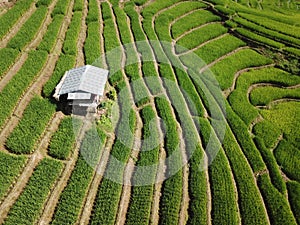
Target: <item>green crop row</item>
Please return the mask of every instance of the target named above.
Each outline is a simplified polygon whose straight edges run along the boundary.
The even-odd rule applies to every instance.
[[[288,196],[291,208],[294,214],[294,218],[295,217],[298,224],[300,223],[300,187],[300,183],[299,183],[295,181],[289,181],[288,183],[287,181],[288,195]]]
[[[293,43],[297,45],[300,45],[300,40],[296,38],[288,36],[289,35],[282,34],[276,31],[271,30],[258,25],[240,17],[236,17],[235,16],[234,21],[246,28],[259,33],[268,37],[276,40],[280,42],[284,42]]]
[[[204,144],[203,144],[206,149],[206,154],[211,157],[215,157],[212,162],[209,166],[208,169],[210,177],[209,182],[211,190],[212,200],[212,221],[214,225],[223,224],[238,224],[239,220],[237,200],[235,194],[235,189],[233,181],[231,175],[231,170],[230,166],[223,149],[221,145],[208,120],[200,118],[197,122],[199,123],[199,128]],[[197,169],[200,174],[200,168],[195,167],[195,171],[191,170],[191,173],[196,172]],[[195,179],[199,179],[195,175],[191,177],[191,180]],[[197,188],[201,189],[205,189],[205,183],[204,185]],[[193,161],[195,157],[201,158],[201,157],[194,155],[192,159]],[[210,145],[212,142],[213,146]]]
[[[255,23],[259,25],[279,32],[285,34],[292,36],[296,38],[300,38],[300,28],[287,24],[283,23],[267,18],[259,16],[249,14],[245,13],[239,13],[240,16]]]
[[[273,47],[280,49],[284,48],[285,46],[285,45],[281,43],[265,37],[257,34],[246,29],[242,28],[236,28],[235,31],[241,35],[245,37],[260,43]]]
[[[284,180],[283,182],[282,176],[281,174],[275,158],[274,157],[274,156],[270,150],[266,148],[265,143],[264,145],[264,140],[258,137],[256,137],[255,136],[254,141],[262,156],[267,166],[271,180],[272,183],[277,190],[283,194],[285,194],[286,190],[286,186]]]
[[[104,23],[104,33],[103,31],[105,41],[104,44],[106,54],[106,59],[109,66],[110,74],[109,80],[111,84],[114,84],[119,81],[122,80],[121,65],[122,54],[120,46],[120,43],[118,39],[116,30],[112,15],[112,12],[108,3],[104,1],[101,5],[102,15]]]
[[[76,163],[75,167],[69,180],[67,185],[63,191],[61,195],[54,215],[51,224],[75,224],[78,219],[80,212],[82,209],[83,201],[86,194],[94,173],[99,160],[101,151],[103,146],[104,146],[106,137],[104,132],[99,129],[93,128],[91,130],[87,131],[82,142],[80,149],[80,155]]]
[[[239,39],[229,34],[221,38],[213,41],[203,46],[195,51],[195,55],[196,53],[206,64],[210,63],[224,55],[238,48],[246,45],[246,43]]]
[[[224,15],[231,16],[235,14],[235,11],[229,8],[227,8],[221,5],[215,5],[214,8],[215,9],[219,12]]]
[[[232,85],[235,73],[242,69],[244,69],[250,67],[260,66],[268,64],[272,62],[270,59],[265,57],[250,49],[243,49],[225,58],[219,62],[214,65],[211,69],[211,70],[216,77],[220,84],[221,89],[223,90],[228,88]]]
[[[99,58],[101,53],[100,40],[100,32],[99,34],[100,28],[100,24],[97,22],[92,22],[88,24],[87,38],[86,38],[84,46],[84,49],[86,64],[92,64]]]
[[[15,49],[9,48],[4,48],[0,49],[0,58],[6,60],[1,60],[0,63],[0,78],[2,78],[5,72],[12,66],[19,54],[19,51]]]
[[[36,3],[37,8],[38,7],[43,6],[49,6],[52,2],[54,0],[38,0]]]
[[[51,52],[57,40],[57,37],[61,27],[64,17],[63,15],[56,15],[53,19],[52,23],[48,26],[47,31],[42,40],[37,48],[39,50],[44,50],[48,52],[49,53]]]
[[[183,2],[159,14],[155,21],[155,30],[160,40],[169,41],[167,40],[171,39],[170,34],[170,28],[171,30],[170,23],[173,21],[177,18],[186,14],[193,10],[201,8],[204,8],[206,5],[200,2],[193,2],[193,4],[190,3],[192,2]]]
[[[88,14],[86,19],[86,23],[88,24],[92,22],[99,22],[100,14],[99,16],[98,4],[99,4],[97,0],[89,0],[88,3]]]
[[[76,136],[81,123],[82,122],[78,119],[70,117],[65,117],[61,122],[58,129],[54,134],[51,139],[49,147],[49,155],[50,155],[55,158],[64,160],[68,158],[69,157],[74,146]]]
[[[273,101],[279,99],[288,98],[299,99],[300,97],[300,93],[299,89],[289,89],[277,87],[273,87],[267,86],[265,87],[257,88],[253,90],[252,91],[250,95],[250,102],[254,105],[267,105],[271,103]]]
[[[176,52],[181,53],[183,52],[183,49],[178,48],[180,47],[182,48],[183,47],[188,49],[192,49],[205,42],[209,40],[217,37],[227,32],[227,28],[226,28],[220,24],[211,24],[199,29],[198,29],[186,35],[180,39],[176,43],[178,46],[176,46]]]
[[[259,196],[259,191],[256,186],[252,171],[245,158],[241,150],[238,146],[235,139],[233,133],[228,128],[223,141],[223,147],[229,161],[233,173],[237,188],[239,200],[239,206],[242,224],[267,224],[267,219],[264,210],[263,202]]]
[[[265,68],[263,69],[250,71],[245,73],[237,79],[236,86],[235,90],[231,93],[229,97],[229,101],[231,105],[234,110],[244,121],[248,125],[258,116],[258,112],[256,108],[251,105],[247,98],[247,91],[249,87],[253,84],[262,83],[273,83],[282,86],[290,86],[295,85],[300,82],[300,78],[296,75],[292,75],[282,70],[276,68],[270,67],[272,68]]]
[[[263,174],[257,178],[257,182],[258,186],[259,187],[267,209],[271,225],[295,225],[297,224],[295,219],[289,207],[289,203],[288,202],[284,195],[283,195],[275,188],[273,186],[267,174]]]
[[[26,157],[22,156],[18,156],[6,154],[7,153],[0,152],[0,184],[1,182],[0,191],[0,202],[2,199],[7,193],[9,189],[20,173],[26,161]]]
[[[15,2],[17,3],[6,13],[4,14],[0,17],[0,28],[1,26],[0,33],[0,39],[2,39],[5,34],[9,31],[18,20],[20,17],[24,15],[24,14],[30,7],[34,1],[32,0],[22,0],[22,1]]]
[[[299,182],[300,182],[300,153],[298,149],[285,140],[282,140],[274,151],[274,155],[276,159],[278,164],[281,168],[284,173],[290,178]]]
[[[253,172],[257,172],[265,169],[265,165],[262,158],[251,137],[246,125],[239,116],[237,116],[228,104],[226,110],[226,114],[227,120],[232,130],[235,135],[236,139],[244,153],[244,154],[248,160],[250,165],[251,165]]]
[[[55,6],[51,14],[51,17],[53,17],[58,14],[66,15],[69,3],[70,3],[70,0],[58,0],[58,1]]]
[[[21,68],[14,76],[10,81],[3,89],[0,94],[0,126],[2,126],[7,118],[12,112],[17,102],[22,95],[26,89],[37,75],[42,68],[46,61],[47,57],[47,53],[43,51],[34,51],[30,52],[28,58]]]
[[[6,142],[6,145],[10,151],[19,154],[28,154],[34,151],[35,144],[40,137],[48,123],[55,111],[55,106],[47,100],[38,97],[34,97],[24,111],[22,118],[17,126],[9,136]]]
[[[271,148],[273,147],[277,140],[281,132],[280,128],[275,124],[267,120],[264,120],[264,121],[257,123],[253,128],[253,134],[254,134],[258,137],[263,140],[265,146],[270,149]],[[266,132],[267,131],[269,132]]]
[[[116,138],[115,142],[112,147],[110,156],[107,167],[105,172],[106,176],[103,180],[98,190],[96,199],[94,203],[93,213],[90,220],[90,224],[114,224],[115,222],[122,190],[123,175],[126,163],[130,156],[131,149],[133,142],[133,134],[135,131],[136,121],[136,117],[134,112],[131,108],[130,102],[128,101],[129,97],[129,90],[125,88],[126,84],[123,82],[119,82],[117,85],[117,90],[122,90],[122,95],[118,95],[118,102],[120,109],[120,118],[115,131],[117,139]]]
[[[73,12],[79,11],[82,11],[84,7],[84,0],[76,0],[74,1]]]
[[[150,220],[151,210],[157,167],[152,168],[149,170],[145,169],[151,167],[149,166],[158,164],[159,156],[159,135],[157,127],[151,129],[151,123],[156,119],[156,115],[150,106],[147,106],[140,111],[140,112],[143,123],[142,136],[142,140],[145,140],[142,144],[139,156],[136,165],[138,167],[133,176],[132,180],[133,184],[150,184],[143,186],[133,186],[128,210],[126,218],[126,224],[148,224]]]
[[[154,2],[143,9],[142,14],[143,17],[147,20],[151,22],[152,17],[161,10],[166,9],[164,8],[170,7],[176,3],[180,2],[180,0],[166,0],[164,1]],[[190,3],[192,5],[190,1],[189,4],[183,2],[179,4],[185,4],[188,8]]]
[[[199,26],[207,23],[216,21],[220,21],[221,19],[219,16],[215,15],[209,11],[205,10],[198,10],[182,18],[172,25],[171,30],[172,37],[175,39],[179,37],[181,35],[186,31],[190,30]],[[207,5],[203,5],[204,8]]]
[[[76,60],[75,56],[61,54],[57,62],[53,73],[49,80],[46,83],[43,88],[43,95],[46,97],[50,97],[53,93],[56,85],[57,85],[61,78],[67,70],[71,69],[75,64]]]
[[[114,7],[113,9],[116,19],[116,21],[120,36],[122,44],[124,45],[130,43],[131,43],[131,39],[130,32],[129,28],[127,24],[127,19],[126,15],[123,10],[118,7]],[[127,54],[129,58],[131,56]]]
[[[22,51],[26,44],[27,44],[34,38],[46,17],[47,11],[48,11],[47,7],[43,6],[40,6],[24,24],[13,38],[11,38],[7,45],[7,47],[14,48]]]
[[[296,56],[300,57],[300,50],[296,48],[288,47],[283,49],[285,50],[284,51],[294,54]]]
[[[73,15],[72,20],[70,24],[66,33],[66,35],[63,46],[63,50],[62,48],[64,54],[67,54],[76,56],[77,54],[77,43],[79,35],[80,29],[81,31],[81,24],[82,12],[74,12]]]
[[[162,194],[160,202],[159,212],[160,216],[160,224],[177,224],[179,218],[178,216],[179,214],[182,196],[182,171],[181,166],[182,158],[180,148],[180,141],[178,135],[177,129],[177,125],[172,115],[171,109],[168,102],[162,98],[155,98],[155,105],[158,111],[158,115],[164,122],[167,128],[165,135],[164,145],[166,153],[167,158],[166,163],[167,168],[165,176],[168,178],[163,183],[162,190]]]
[[[5,220],[4,224],[8,225],[11,224],[23,224],[25,225],[34,224],[42,212],[43,206],[52,188],[62,169],[62,163],[52,159],[45,158],[38,164],[23,191],[19,197],[10,210],[8,216]]]

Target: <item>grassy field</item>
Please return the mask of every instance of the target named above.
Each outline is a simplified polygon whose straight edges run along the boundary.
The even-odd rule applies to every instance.
[[[102,224],[106,225],[123,224],[160,224],[164,225],[191,224],[295,225],[300,223],[300,116],[300,1],[248,0],[233,1],[225,0],[192,1],[170,0],[161,1],[139,0],[126,1],[108,0],[20,0],[0,5],[0,224]],[[68,115],[53,97],[56,86],[67,70],[87,64],[102,67],[110,71],[103,99],[93,123],[87,122],[91,116]]]

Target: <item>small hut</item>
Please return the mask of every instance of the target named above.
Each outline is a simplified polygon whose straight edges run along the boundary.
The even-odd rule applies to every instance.
[[[94,111],[96,111],[98,105],[104,93],[105,85],[107,81],[108,73],[110,71],[89,65],[84,66],[66,71],[60,82],[55,89],[55,93],[53,96],[56,100],[62,103],[66,109],[77,108],[84,109],[84,110],[88,109]]]

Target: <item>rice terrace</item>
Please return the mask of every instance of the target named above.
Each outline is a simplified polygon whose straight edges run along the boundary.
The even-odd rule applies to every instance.
[[[300,224],[300,0],[66,0],[1,0],[0,5],[0,224],[24,225],[35,224],[43,225],[92,224],[111,225],[115,224],[218,225],[293,225]]]

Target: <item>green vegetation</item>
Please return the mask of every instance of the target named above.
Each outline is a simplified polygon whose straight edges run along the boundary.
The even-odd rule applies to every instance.
[[[30,178],[25,188],[22,193],[12,207],[9,212],[8,216],[5,220],[4,225],[14,224],[22,224],[27,225],[35,223],[39,216],[41,212],[46,199],[50,192],[55,181],[59,176],[62,169],[62,163],[52,159],[44,158],[35,169],[33,174]]]
[[[268,46],[274,47],[280,49],[285,47],[285,45],[281,43],[265,37],[252,32],[243,28],[236,28],[235,31],[241,35],[245,37],[260,43],[264,44]]]
[[[51,14],[52,18],[53,17],[58,14],[66,15],[69,3],[70,3],[70,0],[58,0],[58,1],[55,6]]]
[[[225,35],[225,36],[219,39],[211,41],[212,42],[208,43],[195,51],[195,55],[196,54],[207,64],[212,62],[218,58],[240,47],[242,47],[246,45],[246,43],[235,37],[231,35]],[[182,60],[184,60],[184,56],[181,56]]]
[[[1,152],[0,153],[0,184],[1,182],[0,191],[0,201],[5,196],[12,184],[16,179],[21,172],[24,165],[26,161],[26,157],[22,156],[17,156],[11,155]]]
[[[300,28],[298,27],[292,26],[288,24],[279,22],[263,17],[249,14],[243,13],[239,13],[240,16],[257,24],[270,29],[273,30],[289,35],[296,38],[300,38]]]
[[[0,125],[2,126],[7,118],[12,112],[15,106],[19,99],[27,88],[32,82],[32,81],[37,75],[42,68],[46,61],[47,57],[47,53],[43,51],[33,51],[29,53],[28,58],[21,68],[14,76],[10,81],[3,89],[0,94]]]
[[[275,87],[267,86],[268,87],[263,87],[257,88],[253,90],[252,91],[250,95],[250,100],[253,105],[268,105],[273,101],[280,99],[289,99],[287,98],[295,99],[299,99],[300,97],[300,89],[288,89],[279,87]]]
[[[172,37],[175,39],[177,38],[185,32],[204,24],[211,22],[218,21],[222,20],[221,19],[220,17],[215,15],[209,11],[203,10],[199,10],[194,12],[182,18],[172,25],[171,30]],[[204,8],[207,5],[203,5]]]
[[[47,97],[49,97],[53,94],[55,87],[60,80],[61,78],[67,70],[72,69],[75,64],[76,60],[76,57],[72,55],[67,55],[61,54],[57,62],[53,73],[49,80],[46,83],[43,88],[43,95]]]
[[[200,118],[197,122],[199,123],[199,127],[204,144],[204,148],[211,148],[205,151],[212,157],[217,154],[214,159],[212,163],[208,168],[210,179],[209,177],[212,199],[212,220],[213,224],[238,224],[237,200],[234,193],[234,184],[231,176],[231,172],[229,163],[217,137],[212,128],[208,120]],[[200,166],[198,161],[198,167],[191,171],[191,180],[197,180],[196,169],[198,169],[198,173],[200,173]],[[188,219],[195,222],[191,224],[196,224],[200,219],[194,219],[195,215],[191,214],[193,216]],[[200,157],[194,153],[192,160],[199,159]],[[204,182],[198,189],[204,188],[206,184]],[[215,146],[208,146],[209,142]],[[215,152],[212,151],[219,151]]]
[[[92,178],[99,160],[100,155],[103,145],[104,147],[106,135],[100,130],[93,128],[91,130],[87,131],[81,145],[80,150],[80,155],[76,163],[76,165],[69,180],[68,179],[68,184],[64,190],[61,195],[51,224],[75,224],[82,209],[83,201]]]
[[[209,40],[217,37],[227,32],[227,28],[226,28],[220,24],[210,24],[200,29],[198,29],[186,35],[177,41],[177,45],[185,47],[185,48],[190,49],[192,49],[205,42]],[[177,46],[176,51],[179,53],[181,53],[183,49],[179,49],[179,47]]]
[[[288,193],[290,205],[298,224],[300,223],[300,185],[298,182],[294,181],[290,181],[288,182],[287,183]]]
[[[53,19],[52,23],[49,25],[47,31],[38,47],[36,48],[39,50],[44,50],[48,52],[49,53],[51,52],[57,40],[57,37],[61,27],[64,17],[63,15],[56,15]]]
[[[43,6],[40,6],[25,23],[14,37],[8,42],[7,47],[14,48],[19,50],[23,50],[26,45],[30,42],[37,33],[43,22],[46,17],[47,11],[47,7]]]
[[[300,40],[296,38],[274,31],[258,25],[242,18],[240,17],[236,17],[235,16],[234,21],[239,24],[243,27],[251,30],[252,31],[268,37],[276,40],[279,42],[286,42],[290,44],[299,45],[300,45]]]
[[[99,14],[98,5],[98,1],[94,0],[89,0],[88,3],[89,1],[88,10],[88,14],[86,19],[86,23],[88,24],[92,22],[99,22],[99,18],[100,18]]]
[[[7,13],[6,13],[0,16],[0,28],[1,26],[0,33],[0,38],[1,40],[4,36],[13,26],[18,20],[21,16],[25,15],[24,14],[30,7],[34,1],[32,0],[22,0],[17,2],[16,3]]]
[[[12,66],[19,54],[19,51],[15,49],[9,48],[4,48],[0,49],[0,57],[1,59],[5,58],[5,60],[1,60],[0,63],[0,78],[2,78],[5,72]]]
[[[256,124],[253,128],[253,134],[255,134],[255,135],[263,140],[265,146],[270,149],[271,148],[273,147],[281,133],[280,128],[275,124],[267,120],[263,120],[263,121]],[[267,131],[269,132],[266,132]]]
[[[279,143],[278,147],[274,150],[274,155],[276,159],[278,164],[284,173],[289,177],[299,182],[300,182],[300,167],[300,154],[297,148],[292,145],[288,142],[284,140]]]
[[[63,52],[64,54],[68,54],[76,56],[77,54],[77,43],[79,35],[79,33],[81,29],[81,24],[82,12],[74,12],[72,19],[72,20],[67,31],[63,47]]]
[[[36,6],[38,7],[41,6],[49,6],[53,0],[39,0],[36,2]]]
[[[264,175],[259,176],[257,182],[260,189],[265,202],[268,213],[270,219],[270,223],[276,225],[295,225],[297,224],[290,209],[287,201],[284,195],[281,194],[278,190],[273,187],[267,174],[262,174]]]
[[[136,170],[133,176],[132,184],[146,184],[150,183],[150,185],[142,186],[136,186],[132,187],[132,192],[131,194],[129,207],[126,218],[126,224],[148,224],[150,220],[151,209],[153,196],[154,186],[156,175],[157,170],[156,166],[146,172],[146,169],[140,169],[143,167],[150,168],[150,166],[158,163],[159,157],[159,141],[158,137],[159,135],[157,127],[151,129],[150,122],[152,123],[156,116],[154,112],[150,106],[146,106],[146,107],[142,109],[140,113],[144,125],[142,131],[143,132],[142,137],[143,143],[141,147],[141,151],[137,160],[136,165],[139,169]]]
[[[50,155],[55,158],[64,160],[68,158],[70,155],[74,147],[76,136],[78,133],[79,129],[81,125],[81,120],[76,118],[69,117],[65,117],[61,122],[58,129],[54,134],[51,139],[49,147],[49,155]]]
[[[272,183],[277,190],[283,194],[287,193],[286,192],[286,187],[285,182],[284,182],[275,158],[271,151],[269,149],[268,150],[264,144],[262,139],[258,137],[255,137],[254,141],[261,154],[268,169],[270,178]]]
[[[47,100],[39,97],[34,97],[29,104],[25,110],[21,119],[17,126],[9,136],[6,142],[6,146],[13,152],[19,154],[28,154],[34,151],[34,148],[37,141],[41,136],[49,121],[55,111],[55,106]]]
[[[214,65],[211,69],[211,70],[216,77],[220,84],[221,89],[223,90],[228,88],[232,85],[235,73],[237,73],[239,70],[244,69],[250,67],[260,66],[265,65],[271,63],[271,60],[259,54],[253,50],[249,49],[243,49],[225,58],[219,62]],[[227,65],[232,65],[230,66]]]
[[[74,1],[73,12],[79,11],[82,11],[84,7],[84,0],[76,0]]]

